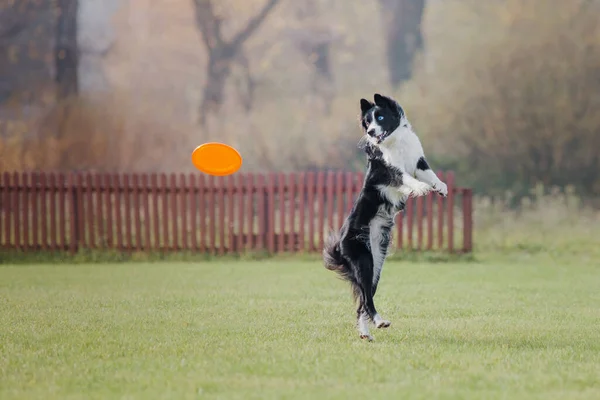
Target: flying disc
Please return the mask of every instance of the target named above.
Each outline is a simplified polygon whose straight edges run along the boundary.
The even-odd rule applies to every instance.
[[[242,162],[242,158],[239,152],[234,148],[228,145],[221,143],[212,142],[203,144],[197,147],[192,153],[192,162],[195,167],[206,174],[217,176],[223,176],[230,175],[236,172],[241,168]]]

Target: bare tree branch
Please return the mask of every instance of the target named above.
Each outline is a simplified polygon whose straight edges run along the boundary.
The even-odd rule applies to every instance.
[[[56,73],[55,80],[58,86],[58,94],[61,99],[78,93],[78,75],[79,53],[77,38],[77,28],[78,0],[59,0],[58,3],[60,10],[56,26],[55,55],[55,63]]]
[[[8,43],[8,40],[19,34],[25,27],[25,23],[17,17],[16,12],[14,8],[6,8],[0,10],[0,43]]]
[[[279,0],[269,0],[257,14],[249,20],[245,27],[233,36],[232,40],[223,40],[221,28],[221,19],[214,11],[212,0],[194,0],[195,10],[195,20],[208,52],[207,72],[206,82],[204,87],[202,103],[200,107],[200,123],[204,124],[206,115],[219,109],[223,101],[225,85],[231,74],[232,65],[237,61],[241,61],[241,65],[247,73],[249,94],[252,95],[253,89],[253,83],[251,79],[249,67],[244,59],[242,44],[255,32],[275,6],[279,3]],[[247,107],[251,104],[247,103]]]
[[[268,1],[260,12],[254,17],[249,20],[245,28],[238,32],[230,42],[231,46],[235,49],[241,45],[244,41],[248,39],[261,24],[275,6],[278,4],[279,0],[268,0]]]
[[[195,15],[196,23],[201,33],[202,38],[208,49],[212,49],[224,45],[221,33],[221,19],[215,14],[212,3],[212,0],[194,0],[195,6]]]
[[[425,6],[426,0],[379,0],[385,32],[386,40],[386,53],[391,84],[396,87],[404,81],[410,79],[412,72],[412,63],[417,52],[423,48],[423,39],[421,29],[421,23]]]

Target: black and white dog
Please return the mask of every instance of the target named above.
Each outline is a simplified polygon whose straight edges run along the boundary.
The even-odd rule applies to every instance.
[[[389,245],[391,231],[396,213],[404,209],[405,201],[411,196],[422,196],[433,190],[443,196],[447,196],[447,187],[428,166],[420,141],[414,132],[401,106],[391,98],[375,94],[373,103],[364,99],[360,99],[361,111],[361,124],[365,134],[361,140],[368,157],[368,165],[362,189],[339,233],[330,235],[323,251],[325,267],[336,272],[351,284],[355,300],[358,300],[357,316],[358,330],[361,338],[372,340],[369,330],[369,320],[378,328],[390,327],[390,322],[382,318],[376,310],[373,300]]]

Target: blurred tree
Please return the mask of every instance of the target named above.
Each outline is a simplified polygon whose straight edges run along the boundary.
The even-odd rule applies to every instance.
[[[412,65],[417,51],[423,48],[423,40],[422,36],[421,25],[425,4],[425,0],[379,0],[386,38],[386,53],[390,82],[394,87],[398,87],[402,82],[410,79],[412,74]]]
[[[0,103],[7,99],[10,95],[14,81],[9,77],[11,60],[14,59],[13,52],[10,45],[15,36],[21,32],[24,26],[24,21],[18,18],[16,8],[3,3],[0,7],[0,91]]]
[[[457,0],[447,0],[432,7],[428,16],[428,51],[426,57],[434,68],[420,68],[402,90],[404,101],[424,138],[430,138],[431,157],[436,165],[454,163],[462,182],[488,194],[500,195],[510,190],[515,201],[530,194],[531,188],[540,183],[547,187],[574,186],[580,194],[597,196],[600,192],[600,112],[600,47],[599,0],[575,0],[554,3],[543,0],[488,2]]]
[[[292,41],[299,50],[308,61],[311,66],[312,71],[311,76],[311,83],[310,90],[324,101],[325,112],[329,114],[334,96],[334,77],[331,63],[332,59],[331,48],[335,41],[340,38],[334,34],[330,25],[330,21],[324,22],[318,18],[322,13],[316,0],[307,0],[301,3],[297,2],[296,15],[301,27],[294,29],[288,29],[289,35]]]
[[[50,1],[15,0],[0,0],[0,103],[19,96],[21,102],[31,103],[40,99],[42,91],[38,90],[35,94],[34,88],[38,89],[51,80],[51,69],[48,59],[51,49],[52,36],[51,32],[55,21],[52,14],[53,8]]]
[[[78,64],[77,25],[78,0],[57,0],[57,17],[55,47],[54,51],[55,69],[55,80],[57,84],[57,93],[59,98],[65,98],[78,93]]]
[[[249,19],[246,25],[228,40],[223,37],[222,26],[222,17],[215,12],[212,0],[194,0],[195,8],[195,20],[208,52],[208,56],[206,80],[200,111],[200,123],[204,124],[209,113],[218,111],[223,101],[223,96],[226,82],[230,75],[233,62],[241,62],[242,65],[246,65],[246,71],[248,66],[247,60],[243,53],[243,45],[261,25],[280,0],[269,0],[255,16]],[[250,103],[246,100],[246,107]]]

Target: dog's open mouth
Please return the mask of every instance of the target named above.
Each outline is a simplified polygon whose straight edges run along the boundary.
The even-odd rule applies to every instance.
[[[384,132],[379,135],[375,136],[377,143],[378,144],[382,143],[382,141],[386,139],[388,135],[388,133],[386,132]]]

